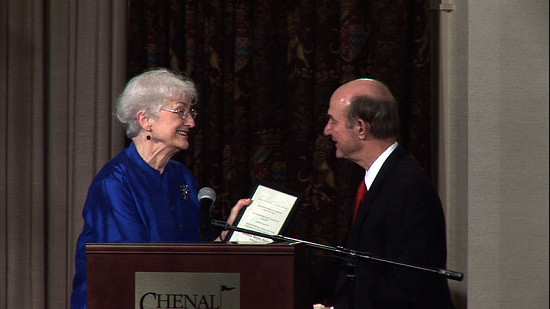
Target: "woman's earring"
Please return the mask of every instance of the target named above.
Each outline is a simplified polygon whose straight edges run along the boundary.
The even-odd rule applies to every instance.
[[[149,135],[147,135],[146,138],[147,140],[151,140],[151,136]]]

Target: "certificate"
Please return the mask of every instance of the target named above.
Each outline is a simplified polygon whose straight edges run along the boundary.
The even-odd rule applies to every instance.
[[[258,183],[251,198],[251,204],[242,210],[236,221],[235,225],[239,228],[250,230],[270,235],[279,235],[288,222],[288,220],[299,200],[298,196],[293,194],[272,188]],[[268,243],[273,241],[271,239],[239,232],[231,232],[227,240],[231,242],[248,243]]]

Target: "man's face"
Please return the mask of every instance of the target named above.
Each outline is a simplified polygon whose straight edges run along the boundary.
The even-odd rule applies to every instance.
[[[354,161],[354,154],[356,154],[359,149],[359,138],[356,130],[356,126],[354,125],[350,128],[347,123],[347,117],[349,106],[349,100],[339,96],[335,93],[331,98],[329,108],[327,114],[329,118],[323,132],[325,136],[330,136],[335,143],[336,151],[336,157],[347,159]]]

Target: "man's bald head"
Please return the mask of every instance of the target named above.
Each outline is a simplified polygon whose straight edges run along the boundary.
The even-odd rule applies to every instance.
[[[363,96],[367,95],[373,99],[380,100],[380,101],[385,100],[389,101],[391,100],[395,100],[388,87],[381,82],[373,79],[361,78],[346,83],[341,86],[334,92],[333,96],[339,96],[343,99],[349,101],[351,97],[358,96]]]
[[[339,104],[348,105],[348,126],[352,126],[356,120],[361,119],[370,125],[370,130],[373,137],[378,139],[397,138],[399,127],[398,104],[386,85],[379,81],[372,79],[363,78],[354,80],[342,85],[334,92],[331,98],[331,104]]]

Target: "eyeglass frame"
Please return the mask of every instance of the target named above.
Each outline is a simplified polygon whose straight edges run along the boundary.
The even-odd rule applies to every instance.
[[[190,108],[189,110],[185,110],[171,109],[161,108],[161,110],[162,110],[174,113],[179,115],[178,116],[183,120],[186,120],[188,115],[191,115],[192,119],[194,119],[197,117],[198,113],[194,108]]]

